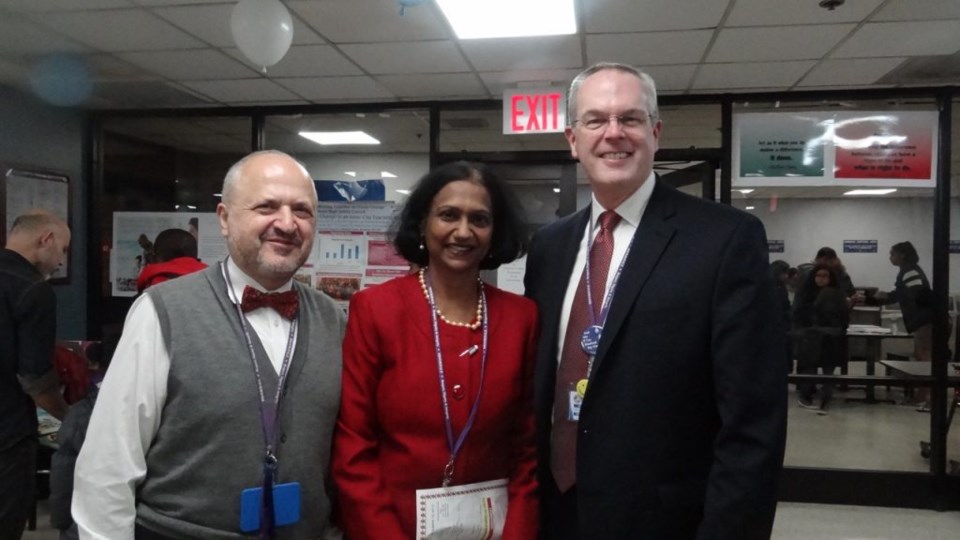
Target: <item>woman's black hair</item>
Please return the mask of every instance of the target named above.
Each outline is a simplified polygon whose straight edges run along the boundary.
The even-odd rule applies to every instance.
[[[490,250],[480,265],[480,269],[495,269],[520,257],[526,253],[528,241],[525,224],[519,204],[509,186],[484,166],[458,161],[440,166],[422,177],[414,188],[393,225],[393,243],[398,253],[408,261],[421,267],[429,264],[428,250],[419,248],[423,242],[422,228],[436,194],[449,183],[462,180],[474,182],[484,187],[489,195],[493,222]]]
[[[910,265],[916,265],[919,261],[918,253],[910,241],[905,241],[892,245],[891,251],[897,252],[906,263]]]

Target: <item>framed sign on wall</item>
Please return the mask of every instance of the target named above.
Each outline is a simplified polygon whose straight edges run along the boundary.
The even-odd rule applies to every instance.
[[[65,222],[70,223],[69,177],[63,173],[26,166],[0,164],[3,174],[0,180],[0,211],[4,226],[0,233],[0,243],[5,244],[7,233],[18,216],[32,209],[44,209],[62,218]],[[51,277],[51,283],[68,283],[70,274],[70,261],[68,256],[63,265]]]

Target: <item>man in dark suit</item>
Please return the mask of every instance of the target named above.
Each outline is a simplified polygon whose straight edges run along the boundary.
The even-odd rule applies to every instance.
[[[591,181],[592,205],[537,232],[531,245],[525,278],[526,292],[540,307],[541,327],[535,385],[543,537],[551,539],[769,539],[776,503],[776,487],[784,451],[787,391],[784,334],[769,273],[765,232],[758,219],[726,206],[689,197],[657,181],[652,169],[662,125],[658,116],[654,81],[627,65],[603,63],[593,66],[574,79],[568,95],[568,143]]]

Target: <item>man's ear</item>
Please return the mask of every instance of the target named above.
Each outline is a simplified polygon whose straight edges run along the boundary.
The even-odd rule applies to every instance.
[[[38,243],[41,247],[45,247],[54,241],[55,233],[51,230],[46,230],[40,235],[38,239]]]
[[[228,234],[229,229],[228,226],[227,219],[229,211],[226,205],[222,202],[217,205],[216,211],[220,224],[221,233],[225,238]]]

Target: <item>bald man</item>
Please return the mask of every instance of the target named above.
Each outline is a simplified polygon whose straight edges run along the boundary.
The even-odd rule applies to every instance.
[[[4,531],[4,538],[20,539],[32,505],[37,437],[37,420],[36,407],[40,406],[59,419],[63,419],[67,408],[59,389],[59,384],[53,365],[53,353],[56,331],[56,299],[52,288],[46,281],[64,261],[70,242],[70,229],[61,219],[46,211],[36,210],[17,217],[9,233],[5,248],[0,251],[0,369],[0,531]]]
[[[326,490],[331,438],[340,399],[341,343],[345,326],[345,314],[322,294],[292,279],[309,255],[315,234],[317,197],[312,179],[301,165],[285,153],[264,150],[245,157],[227,172],[217,213],[230,256],[206,270],[153,286],[133,304],[99,396],[77,464],[72,512],[82,538],[195,538],[228,539],[259,532],[261,538],[325,538],[336,534],[329,525],[330,497]]]

